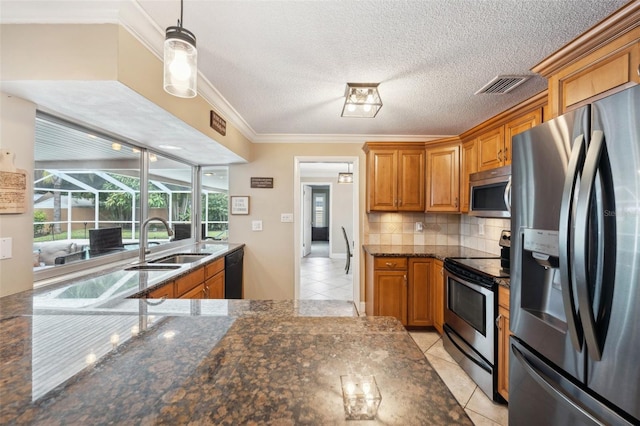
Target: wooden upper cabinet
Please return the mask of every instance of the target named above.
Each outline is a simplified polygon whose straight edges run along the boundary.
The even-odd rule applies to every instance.
[[[478,161],[478,171],[488,170],[505,165],[504,164],[505,159],[504,152],[504,125],[488,131],[477,137]]]
[[[459,143],[427,148],[426,151],[427,161],[427,201],[426,212],[459,212],[460,184],[460,148]]]
[[[476,141],[474,138],[473,140],[466,142],[462,145],[461,156],[461,163],[460,178],[461,182],[460,191],[460,211],[466,214],[469,210],[470,195],[469,190],[469,175],[476,172],[478,168],[478,158]]]
[[[425,166],[424,162],[425,154],[423,147],[417,148],[403,147],[399,143],[397,148],[390,148],[393,144],[388,143],[383,147],[376,146],[374,142],[364,146],[367,153],[367,211],[424,211],[425,203],[424,181],[425,177]]]
[[[505,133],[504,156],[504,165],[511,164],[512,147],[512,137],[542,123],[542,108],[539,108],[521,117],[519,117],[505,124],[505,128],[504,133]]]
[[[563,114],[568,111],[636,84],[640,84],[640,28],[637,24],[640,10],[640,2],[631,1],[573,40],[532,68],[532,71],[548,79],[549,102],[548,115],[543,116],[545,121]]]
[[[424,211],[425,205],[425,153],[424,149],[416,149],[408,150],[404,149],[399,151],[398,190],[398,211]]]
[[[371,150],[368,155],[367,185],[368,187],[368,210],[373,211],[391,211],[397,209],[397,190],[398,168],[398,150]]]

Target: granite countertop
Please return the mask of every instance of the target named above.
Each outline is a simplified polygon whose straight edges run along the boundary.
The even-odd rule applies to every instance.
[[[430,257],[442,260],[447,257],[497,257],[497,255],[461,246],[431,245],[363,245],[365,252],[373,256],[396,257]]]
[[[461,246],[427,245],[362,245],[365,252],[375,257],[429,257],[443,260],[448,257],[499,257],[498,255],[465,247]],[[509,288],[511,279],[503,277],[495,277],[494,280],[498,285]]]
[[[12,315],[2,309],[0,333],[0,424],[84,424],[96,422],[107,424],[279,424],[361,424],[345,420],[339,376],[347,374],[374,374],[382,395],[377,420],[365,424],[473,424],[428,362],[419,348],[398,321],[390,317],[359,317],[351,301],[157,300],[113,298],[109,304],[74,312],[34,306],[33,292],[1,298],[2,306],[11,306]]]

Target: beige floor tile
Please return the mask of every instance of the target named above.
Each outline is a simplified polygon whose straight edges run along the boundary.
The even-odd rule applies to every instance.
[[[464,410],[471,419],[475,426],[504,426],[497,423],[471,410],[467,409]]]
[[[440,335],[434,331],[411,331],[409,334],[413,339],[421,350],[425,352],[430,348],[440,339]]]
[[[465,407],[472,395],[477,385],[473,381],[457,364],[449,362],[435,356],[431,356],[427,354],[427,358],[436,371],[459,403],[464,407]]]
[[[451,363],[455,363],[455,361],[449,354],[446,350],[443,345],[442,339],[441,339],[430,347],[428,351],[427,350],[427,355],[435,356]]]
[[[483,391],[477,388],[466,405],[465,408],[466,408],[480,414],[485,417],[490,419],[499,424],[505,426],[508,424],[508,410],[506,405],[495,403],[486,396]]]

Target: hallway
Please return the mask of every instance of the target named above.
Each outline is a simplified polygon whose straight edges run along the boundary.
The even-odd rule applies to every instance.
[[[313,242],[310,255],[302,258],[300,264],[300,299],[305,300],[353,300],[353,277],[351,271],[347,275],[344,271],[346,260],[342,258],[334,259],[329,258],[329,251],[328,242]]]

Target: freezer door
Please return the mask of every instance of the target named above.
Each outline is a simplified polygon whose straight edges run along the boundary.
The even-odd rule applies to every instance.
[[[601,132],[603,139],[603,157],[609,161],[609,171],[599,169],[602,176],[611,175],[602,192],[612,194],[616,200],[613,206],[601,206],[596,202],[593,207],[604,210],[597,212],[605,232],[611,233],[604,238],[604,247],[597,247],[603,242],[593,237],[589,244],[596,247],[589,252],[603,251],[607,255],[613,256],[614,265],[611,271],[602,270],[603,277],[590,276],[585,295],[589,298],[590,309],[583,311],[587,321],[593,323],[585,325],[585,335],[590,357],[588,361],[586,383],[595,392],[636,419],[640,424],[640,198],[640,85],[594,103],[592,107],[592,133]]]
[[[624,418],[584,391],[570,380],[554,369],[541,358],[521,344],[517,339],[512,337],[510,348],[510,389],[517,389],[517,392],[510,392],[509,409],[509,424],[521,426],[556,425],[570,425],[574,426],[589,425],[630,425],[634,424],[630,419]]]
[[[574,289],[575,283],[569,263],[573,253],[572,241],[575,215],[575,198],[589,140],[589,107],[587,106],[552,120],[513,137],[512,189],[511,304],[510,325],[512,332],[539,353],[580,381],[584,380],[585,357],[582,334]]]

